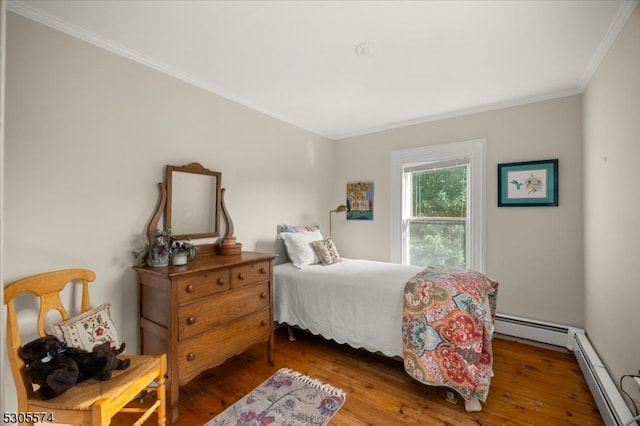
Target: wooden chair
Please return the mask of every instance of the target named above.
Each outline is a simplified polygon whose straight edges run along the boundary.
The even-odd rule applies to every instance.
[[[155,356],[147,355],[126,355],[132,361],[128,369],[114,371],[111,379],[104,381],[92,379],[79,383],[63,394],[49,400],[42,400],[25,376],[25,364],[17,353],[21,345],[21,331],[18,325],[15,299],[17,295],[27,292],[39,299],[40,305],[36,332],[41,336],[47,334],[45,328],[45,317],[50,310],[57,310],[64,320],[68,320],[68,314],[60,298],[60,293],[66,285],[72,281],[82,284],[81,313],[90,309],[89,302],[88,283],[95,280],[95,272],[83,269],[68,269],[35,275],[14,282],[4,287],[4,302],[7,306],[7,339],[8,357],[17,392],[19,413],[46,413],[48,419],[50,413],[55,423],[60,423],[85,426],[92,425],[109,425],[113,416],[119,412],[133,412],[142,414],[135,425],[141,425],[153,412],[157,411],[159,425],[165,425],[166,420],[165,389],[166,353]],[[151,390],[155,390],[157,397],[153,404],[132,404],[138,407],[125,407],[139,395],[144,395]],[[157,387],[150,386],[155,379]],[[35,330],[28,330],[35,337]],[[23,336],[28,334],[22,329]]]

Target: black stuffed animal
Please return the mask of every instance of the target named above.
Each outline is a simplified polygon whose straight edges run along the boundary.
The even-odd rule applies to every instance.
[[[80,348],[68,347],[56,337],[51,335],[46,335],[24,345],[19,351],[19,355],[26,364],[26,377],[34,384],[40,385],[38,391],[42,399],[50,399],[62,394],[76,384],[88,379],[95,378],[99,380],[107,380],[111,378],[113,369],[126,369],[129,365],[129,359],[122,361],[115,357],[124,350],[124,342],[119,350],[112,350],[108,343],[95,346],[92,353]]]
[[[116,349],[112,349],[108,341],[101,344],[94,346],[93,351],[99,358],[105,358],[106,363],[103,369],[95,378],[103,381],[111,378],[113,370],[123,370],[128,368],[130,364],[130,359],[128,358],[123,360],[116,357],[125,350],[125,343],[121,344],[120,348]]]

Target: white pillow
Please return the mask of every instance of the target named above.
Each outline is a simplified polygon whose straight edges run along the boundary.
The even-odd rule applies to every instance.
[[[311,243],[323,239],[322,233],[319,229],[311,232],[298,232],[294,233],[288,232],[284,232],[280,233],[280,236],[284,241],[288,256],[293,265],[299,268],[301,268],[308,265],[321,263]]]

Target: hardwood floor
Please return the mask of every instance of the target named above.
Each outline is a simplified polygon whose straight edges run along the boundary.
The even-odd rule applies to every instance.
[[[204,373],[180,390],[179,413],[179,425],[201,426],[264,381],[279,369],[285,367],[298,371],[342,389],[348,393],[345,404],[332,420],[331,425],[548,425],[561,424],[584,425],[604,425],[574,356],[566,350],[527,344],[497,336],[494,340],[494,375],[489,396],[481,412],[467,413],[464,409],[464,401],[456,395],[453,402],[447,401],[447,388],[424,386],[406,374],[400,361],[358,350],[300,331],[296,332],[296,342],[288,341],[286,328],[277,329],[274,356],[276,365],[272,367],[266,362],[266,345],[261,344],[215,368]],[[122,413],[112,424],[125,425],[133,422]],[[155,424],[152,417],[145,425]]]

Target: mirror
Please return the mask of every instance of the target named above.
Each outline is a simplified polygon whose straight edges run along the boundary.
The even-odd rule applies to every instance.
[[[185,166],[176,166],[166,165],[167,199],[165,217],[165,226],[171,229],[176,239],[182,240],[189,239],[215,237],[219,235],[220,228],[221,173],[209,170],[198,163],[192,163]]]

